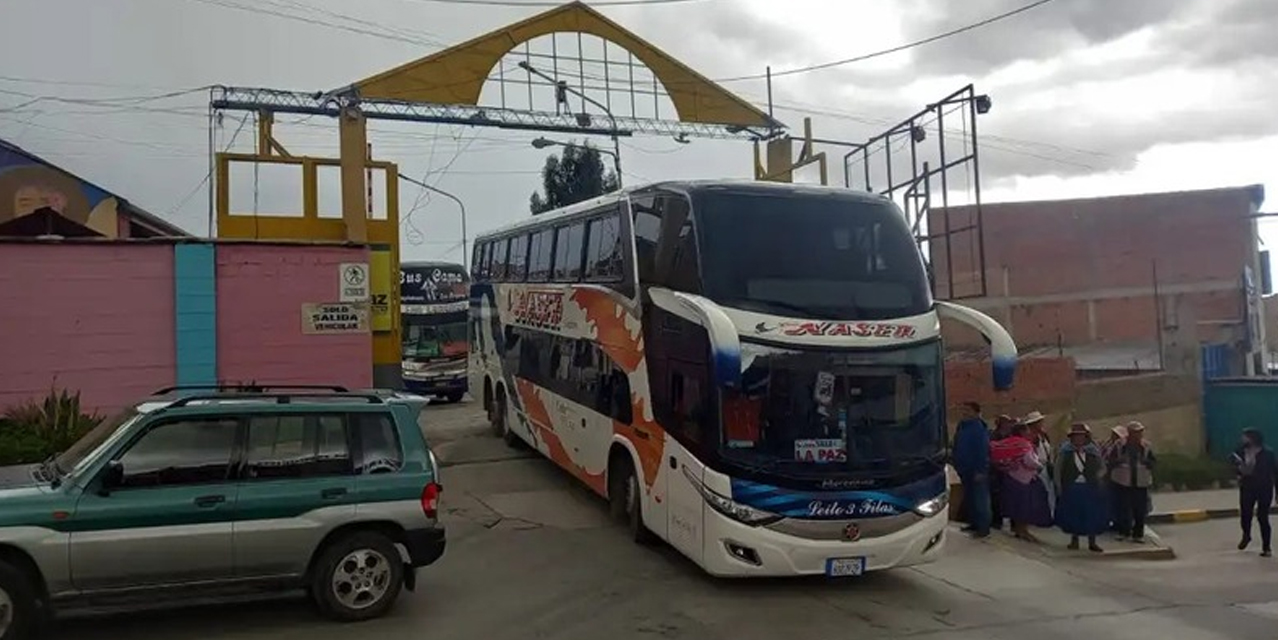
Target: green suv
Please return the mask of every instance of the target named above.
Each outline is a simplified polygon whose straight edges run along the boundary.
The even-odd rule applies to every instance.
[[[0,640],[15,640],[36,634],[55,612],[145,607],[174,599],[221,597],[304,589],[323,613],[340,621],[366,620],[387,612],[403,588],[414,589],[416,568],[434,563],[444,552],[445,534],[438,520],[440,488],[437,463],[416,422],[425,398],[388,391],[348,391],[340,387],[253,387],[168,388],[87,434],[67,451],[40,464],[0,468]]]

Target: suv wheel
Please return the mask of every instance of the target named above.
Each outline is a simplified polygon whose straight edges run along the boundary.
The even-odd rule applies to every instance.
[[[0,562],[0,640],[21,640],[31,637],[38,625],[39,608],[36,595],[30,579],[24,572],[4,562]]]
[[[340,538],[326,547],[318,560],[311,581],[311,593],[322,613],[336,620],[347,622],[360,621],[380,617],[394,604],[402,588],[404,576],[404,567],[398,550],[390,539],[383,534],[371,531],[364,531]]]

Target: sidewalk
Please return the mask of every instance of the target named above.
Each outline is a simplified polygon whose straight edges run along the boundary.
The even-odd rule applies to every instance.
[[[1087,551],[1085,539],[1080,550],[1071,550],[1067,547],[1071,537],[1055,527],[1033,528],[1032,533],[1040,540],[1037,544],[1016,540],[1007,529],[997,530],[987,539],[991,543],[1007,549],[1021,553],[1035,554],[1050,558],[1068,558],[1102,560],[1170,560],[1176,557],[1174,550],[1164,542],[1153,529],[1146,529],[1146,541],[1142,544],[1121,540],[1112,534],[1099,535],[1098,542],[1105,552],[1097,554]],[[957,529],[959,525],[955,524],[952,528]]]
[[[1176,492],[1160,492],[1152,494],[1153,512],[1147,520],[1151,523],[1173,523],[1196,522],[1220,518],[1235,518],[1240,515],[1238,489],[1221,489],[1215,490]],[[1278,509],[1271,507],[1271,513],[1278,513]]]

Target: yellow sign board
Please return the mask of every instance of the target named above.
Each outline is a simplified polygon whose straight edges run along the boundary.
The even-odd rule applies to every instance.
[[[392,296],[397,292],[398,280],[394,281],[394,288],[392,288],[392,273],[398,273],[398,269],[393,264],[390,249],[374,248],[370,250],[370,285],[369,294],[370,304],[369,308],[370,324],[373,331],[384,332],[393,330],[395,326],[394,318],[392,314]]]

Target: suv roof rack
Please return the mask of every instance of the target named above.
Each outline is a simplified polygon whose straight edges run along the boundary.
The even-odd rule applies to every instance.
[[[151,395],[163,395],[177,391],[237,391],[247,393],[264,393],[268,390],[301,390],[328,391],[336,393],[345,393],[350,392],[346,387],[335,385],[287,384],[259,384],[255,382],[248,383],[224,383],[197,385],[177,385],[164,387],[156,391]]]
[[[350,392],[343,391],[326,393],[319,392],[297,393],[257,393],[248,396],[234,393],[219,393],[197,394],[183,397],[166,406],[169,408],[183,407],[196,401],[242,401],[248,399],[274,399],[277,404],[289,404],[296,399],[316,399],[329,398],[349,400],[363,400],[370,404],[385,404],[384,398],[374,393]]]

